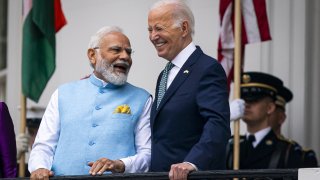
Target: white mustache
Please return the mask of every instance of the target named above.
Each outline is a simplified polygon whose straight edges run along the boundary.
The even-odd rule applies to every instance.
[[[111,64],[113,66],[118,65],[123,66],[127,68],[131,67],[129,66],[131,65],[127,62],[122,60],[118,60],[120,61],[117,61]]]

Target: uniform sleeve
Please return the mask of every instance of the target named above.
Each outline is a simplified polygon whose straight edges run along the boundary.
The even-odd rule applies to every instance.
[[[300,145],[298,145],[295,143],[289,142],[289,143],[286,150],[285,157],[285,168],[302,168],[303,166],[302,155],[301,148]],[[300,148],[300,149],[297,149],[297,146],[299,146]]]
[[[304,148],[303,153],[303,167],[305,168],[318,167],[318,163],[316,155],[314,151],[310,149],[309,150],[305,150]]]

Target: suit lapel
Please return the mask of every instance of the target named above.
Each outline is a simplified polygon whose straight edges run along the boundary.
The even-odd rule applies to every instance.
[[[167,90],[160,104],[157,112],[159,112],[161,109],[172,96],[174,93],[191,74],[192,72],[192,65],[196,62],[199,57],[203,52],[202,51],[198,46],[197,48],[191,55],[184,64],[174,79],[170,86]]]
[[[151,127],[152,129],[154,122],[154,120],[158,111],[157,112],[156,105],[157,107],[158,92],[160,80],[162,76],[163,71],[159,74],[156,86],[155,94],[155,98],[153,104],[152,103],[151,114],[150,121]]]

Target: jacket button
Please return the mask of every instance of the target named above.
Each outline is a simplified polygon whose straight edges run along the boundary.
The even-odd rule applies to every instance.
[[[95,143],[92,141],[90,141],[89,144],[91,146],[93,146]]]

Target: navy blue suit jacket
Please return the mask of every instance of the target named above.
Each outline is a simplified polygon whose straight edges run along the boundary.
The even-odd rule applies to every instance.
[[[167,90],[157,111],[156,106],[158,87],[162,74],[159,75],[157,84],[155,100],[151,112],[152,147],[151,160],[151,171],[169,171],[172,164],[188,161],[194,164],[201,170],[226,169],[226,147],[230,134],[230,115],[226,75],[221,65],[214,59],[204,54],[201,49],[198,47],[187,60]]]

